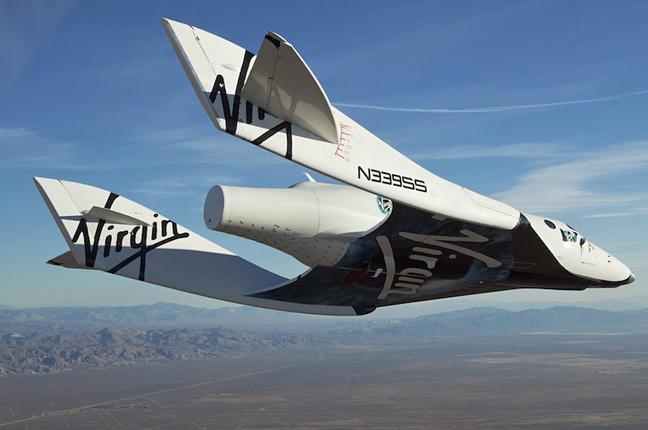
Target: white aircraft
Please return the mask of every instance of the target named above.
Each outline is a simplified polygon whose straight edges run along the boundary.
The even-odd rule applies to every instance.
[[[238,256],[153,211],[117,194],[91,186],[56,179],[34,178],[37,186],[71,249],[48,262],[66,267],[94,269],[221,300],[293,312],[334,315],[363,315],[381,306],[522,288],[581,290],[591,287],[616,287],[635,281],[629,268],[562,221],[520,212],[509,206],[438,177],[395,150],[331,105],[322,87],[294,47],[276,33],[267,33],[256,55],[238,45],[190,25],[163,19],[163,26],[202,105],[217,128],[348,185],[326,184],[309,180],[285,189],[247,188],[217,185],[207,193],[203,217],[208,228],[258,241],[289,254],[312,268],[293,279],[285,279]]]

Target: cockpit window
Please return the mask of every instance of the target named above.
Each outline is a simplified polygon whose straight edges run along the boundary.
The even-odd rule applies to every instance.
[[[568,230],[560,229],[562,236],[563,241],[566,242],[576,243],[578,238],[578,233],[574,231]]]
[[[552,221],[545,219],[544,221],[547,226],[552,229],[555,229],[556,227],[556,226]]]

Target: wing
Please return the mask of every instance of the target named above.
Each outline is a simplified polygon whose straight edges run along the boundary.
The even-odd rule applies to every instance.
[[[218,128],[281,156],[348,184],[429,213],[440,214],[458,220],[508,230],[513,229],[519,223],[520,213],[509,206],[473,192],[436,176],[403,155],[369,132],[343,113],[331,106],[326,95],[307,65],[292,46],[274,33],[268,33],[258,55],[215,35],[185,24],[163,19],[163,24],[194,89],[209,116]]]
[[[333,315],[357,315],[352,305],[336,305],[318,304],[314,301],[283,301],[255,296],[257,292],[289,285],[293,282],[253,264],[189,230],[164,216],[118,194],[84,184],[54,179],[34,178],[34,182],[39,190],[68,245],[69,250],[50,260],[50,264],[71,268],[93,269],[207,297],[254,306],[294,312]]]

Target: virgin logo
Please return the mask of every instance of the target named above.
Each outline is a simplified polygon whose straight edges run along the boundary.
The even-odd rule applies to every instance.
[[[417,261],[424,263],[424,268],[419,265],[405,268],[397,272],[391,244],[387,236],[378,236],[376,239],[384,255],[386,270],[386,279],[378,299],[384,299],[391,294],[415,295],[426,281],[434,275],[434,270],[440,257],[447,252],[449,259],[454,259],[458,253],[482,262],[489,268],[496,268],[502,265],[500,261],[471,249],[459,245],[456,243],[483,243],[488,242],[488,238],[466,229],[462,229],[459,236],[443,236],[427,235],[405,232],[400,232],[398,236],[426,246],[413,246],[408,260]]]

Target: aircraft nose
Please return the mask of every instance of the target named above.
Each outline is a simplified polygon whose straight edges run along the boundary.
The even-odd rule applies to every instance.
[[[636,279],[635,276],[631,273],[627,279],[625,280],[624,284],[629,284],[633,283]]]
[[[611,255],[607,254],[606,274],[608,277],[608,281],[613,283],[614,285],[619,286],[630,284],[636,280],[635,276],[629,267],[625,264]]]
[[[622,279],[624,280],[619,283],[619,285],[625,285],[633,283],[636,279],[633,273],[629,267],[617,259],[617,263],[620,268],[621,269],[619,274],[625,275],[626,276]]]

